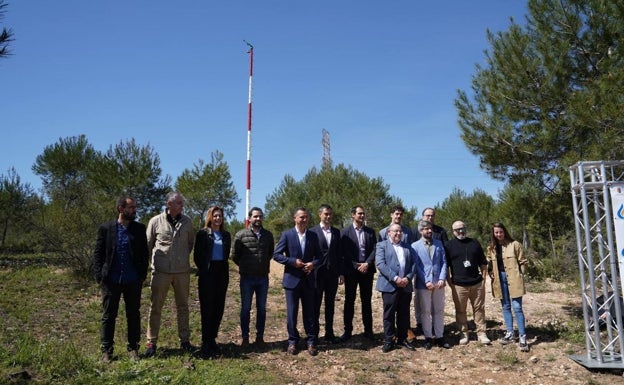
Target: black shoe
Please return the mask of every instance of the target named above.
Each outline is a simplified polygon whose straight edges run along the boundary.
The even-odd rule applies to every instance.
[[[339,337],[339,342],[346,342],[351,339],[352,336],[351,333],[345,332],[345,334],[344,332],[340,338]]]
[[[318,351],[314,345],[309,345],[308,344],[307,351],[310,356],[314,356],[318,355]]]
[[[409,350],[413,351],[417,349],[416,348],[413,344],[406,340],[402,340],[404,341],[400,342],[401,345]]]
[[[364,333],[364,337],[374,342],[376,340],[375,337],[374,333],[371,331],[365,331]]]
[[[194,351],[195,349],[191,344],[189,341],[185,341],[180,343],[180,349],[184,352],[188,352],[190,353]]]
[[[332,344],[337,342],[337,338],[332,334],[331,335],[327,334],[329,335],[325,335],[324,340],[326,342]]]
[[[426,350],[431,350],[433,345],[432,343],[432,339],[430,338],[428,338],[425,340],[424,347]]]
[[[446,342],[444,338],[436,338],[435,342],[438,347],[446,349],[450,349],[451,347],[449,343],[447,342]]]
[[[382,351],[383,353],[387,353],[394,349],[394,343],[390,342],[385,342],[382,347]]]
[[[205,359],[213,359],[217,357],[217,356],[213,350],[208,346],[203,344],[199,351],[200,356]]]
[[[266,343],[263,338],[262,336],[257,336],[255,341],[254,343],[258,348],[262,349],[266,347]]]

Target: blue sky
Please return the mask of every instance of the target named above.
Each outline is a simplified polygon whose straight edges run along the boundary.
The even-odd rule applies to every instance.
[[[98,2],[79,0],[43,1],[9,0],[2,26],[14,29],[13,56],[0,62],[0,106],[3,149],[0,165],[2,175],[13,166],[24,181],[39,189],[42,181],[30,171],[37,155],[60,138],[84,134],[96,150],[105,151],[112,145],[134,138],[141,145],[151,145],[160,156],[163,172],[174,179],[200,159],[210,162],[210,153],[220,150],[229,166],[241,201],[237,208],[239,220],[244,216],[245,199],[249,57],[244,39],[254,44],[251,205],[264,206],[266,196],[274,191],[287,173],[300,180],[312,166],[320,166],[322,157],[322,129],[329,131],[332,161],[349,165],[371,177],[383,177],[393,195],[400,197],[406,206],[420,209],[442,202],[456,186],[469,193],[479,187],[495,197],[502,184],[489,178],[478,166],[478,159],[468,152],[461,140],[454,103],[458,89],[468,90],[476,64],[485,62],[486,30],[507,30],[511,18],[523,23],[527,2],[518,0],[363,1],[349,0],[285,1],[119,1]]]

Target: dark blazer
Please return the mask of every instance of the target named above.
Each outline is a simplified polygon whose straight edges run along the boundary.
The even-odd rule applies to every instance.
[[[210,228],[202,228],[197,232],[193,250],[194,262],[198,270],[196,275],[200,275],[208,272],[212,258],[212,254],[214,242],[214,231]],[[224,256],[224,261],[228,262],[231,248],[231,237],[230,233],[226,231],[221,231]]]
[[[442,227],[434,224],[432,228],[433,230],[432,238],[435,239],[439,240],[443,243],[447,242],[449,239],[445,229]],[[421,235],[419,230],[418,229],[418,225],[413,231],[413,240],[414,242],[420,240],[422,236]]]
[[[349,225],[341,230],[341,245],[344,257],[345,275],[352,274],[356,271],[356,267],[359,262],[359,245],[356,231],[352,224]],[[374,230],[366,226],[363,226],[365,242],[365,249],[366,263],[368,263],[368,273],[375,273],[375,254],[376,238]]]
[[[322,265],[318,268],[329,270],[338,275],[344,275],[344,262],[342,252],[340,234],[340,230],[332,226],[331,229],[331,244],[328,246],[324,232],[319,224],[311,228],[310,231],[316,233],[319,240],[319,244],[323,257]]]
[[[93,267],[95,279],[99,283],[108,277],[110,269],[116,249],[117,241],[117,220],[100,225],[98,232],[94,254],[94,265]],[[128,224],[128,230],[130,241],[130,257],[134,267],[141,281],[145,280],[149,263],[149,256],[145,225],[139,222],[133,221]]]
[[[274,251],[273,259],[277,262],[284,265],[284,271],[282,283],[283,287],[287,289],[295,289],[302,280],[306,283],[305,284],[313,288],[315,287],[315,273],[305,274],[302,269],[295,267],[296,260],[299,259],[305,263],[312,262],[315,270],[322,264],[322,253],[319,246],[319,242],[317,234],[309,230],[306,230],[305,254],[302,253],[298,234],[294,227],[282,233]]]

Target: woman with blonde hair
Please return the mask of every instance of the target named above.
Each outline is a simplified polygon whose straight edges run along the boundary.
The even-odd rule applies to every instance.
[[[522,297],[526,292],[524,281],[524,276],[528,262],[524,255],[522,245],[511,237],[502,222],[492,224],[491,240],[487,248],[488,272],[492,282],[492,295],[501,300],[503,316],[506,328],[506,335],[499,341],[503,344],[509,344],[515,340],[512,310],[515,316],[519,334],[519,346],[521,351],[528,352],[529,348],[526,339],[525,319],[522,307]]]
[[[220,349],[216,342],[216,339],[224,311],[227,288],[229,283],[229,271],[228,262],[231,244],[231,235],[224,228],[223,210],[217,206],[212,206],[206,214],[205,226],[197,232],[194,247],[194,262],[197,267],[198,283],[198,290],[200,306],[202,338],[201,355],[212,357],[220,355]]]

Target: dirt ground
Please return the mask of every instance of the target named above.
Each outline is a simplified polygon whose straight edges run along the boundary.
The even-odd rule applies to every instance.
[[[266,335],[267,348],[260,350],[252,345],[246,349],[240,349],[240,330],[237,323],[240,304],[236,266],[232,266],[227,308],[218,342],[223,343],[225,354],[242,355],[263,365],[273,372],[279,373],[285,384],[545,384],[593,384],[624,384],[621,371],[591,371],[569,358],[569,354],[585,354],[585,342],[573,343],[565,341],[561,334],[565,327],[582,323],[581,296],[577,289],[568,285],[550,282],[529,285],[530,292],[524,297],[523,306],[527,322],[530,353],[520,352],[517,344],[502,346],[498,340],[504,332],[500,301],[493,299],[489,287],[486,296],[486,317],[491,345],[479,345],[473,332],[468,345],[458,346],[458,333],[454,328],[454,309],[449,288],[446,296],[445,333],[452,347],[449,351],[435,347],[429,352],[422,348],[423,336],[418,337],[416,351],[397,349],[385,354],[380,351],[383,337],[381,295],[376,291],[373,296],[374,329],[378,342],[373,343],[363,338],[360,310],[356,300],[356,315],[354,321],[354,337],[345,344],[325,344],[321,338],[318,357],[310,357],[305,350],[293,357],[285,353],[287,339],[284,295],[281,283],[282,266],[274,264],[271,269]],[[335,323],[336,335],[342,334],[342,315],[344,289],[341,285],[337,297]],[[252,314],[251,340],[255,339],[254,330],[255,315]],[[321,314],[321,336],[324,336],[324,322]],[[299,319],[299,329],[303,336],[303,328]]]

